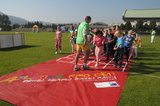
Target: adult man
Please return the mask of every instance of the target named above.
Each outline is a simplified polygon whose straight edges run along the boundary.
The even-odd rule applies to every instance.
[[[89,65],[88,67],[87,64],[86,64],[88,60],[90,52],[90,48],[89,43],[87,39],[87,37],[89,29],[89,23],[91,22],[91,18],[90,16],[86,16],[85,21],[80,24],[78,28],[78,32],[76,42],[76,52],[77,50],[76,54],[75,61],[74,71],[78,71],[81,70],[78,66],[78,61],[81,50],[84,54],[84,62],[82,66],[83,69],[85,70],[89,69]]]
[[[154,43],[156,42],[155,39],[156,32],[155,29],[152,29],[151,36],[151,43],[155,42]]]

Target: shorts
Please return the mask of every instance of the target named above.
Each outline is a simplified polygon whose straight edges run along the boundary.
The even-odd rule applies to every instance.
[[[90,50],[90,45],[88,44],[87,43],[84,47],[83,44],[76,44],[76,50],[79,51],[85,51]]]

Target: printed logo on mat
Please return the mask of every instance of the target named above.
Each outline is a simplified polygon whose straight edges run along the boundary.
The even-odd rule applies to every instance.
[[[119,87],[118,83],[116,81],[112,81],[110,82],[98,82],[94,83],[97,88],[101,88],[112,87]]]
[[[39,82],[50,81],[48,82],[64,81],[74,81],[72,80],[77,81],[110,81],[117,80],[115,73],[111,72],[100,72],[96,73],[92,73],[88,74],[90,73],[76,74],[71,74],[66,76],[62,75],[42,75],[28,76],[30,75],[22,76],[15,76],[0,80],[0,83],[4,82],[11,83],[15,81],[22,81],[24,83],[29,83],[34,82],[32,83],[37,82],[37,83]]]

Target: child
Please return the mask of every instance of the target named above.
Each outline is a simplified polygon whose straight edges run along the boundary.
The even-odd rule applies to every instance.
[[[76,43],[75,42],[76,36],[74,30],[75,32],[74,27],[72,24],[69,29],[70,34],[68,36],[70,37],[70,41],[72,49],[72,52],[74,52],[74,48],[75,50],[74,46]]]
[[[132,33],[132,31],[130,31],[129,30],[128,35],[124,36],[124,44],[126,57],[126,61],[128,62],[129,55],[131,47],[132,47],[132,43],[134,39],[131,35]]]
[[[137,38],[135,33],[131,35],[133,36],[131,37],[135,37],[134,38],[132,45],[132,56],[134,56],[136,60],[138,57],[138,38]],[[135,53],[135,57],[134,55]]]
[[[113,66],[119,68],[123,67],[122,66],[123,59],[124,45],[124,40],[122,36],[122,32],[120,31],[116,31],[115,34],[116,37],[117,35],[117,39],[115,47],[112,49],[115,50],[114,59],[114,65]],[[120,60],[119,66],[118,63],[118,58],[119,56],[119,62]],[[116,66],[118,65],[118,67]]]
[[[94,39],[94,43],[96,47],[95,50],[96,62],[95,67],[98,67],[99,65],[100,56],[102,52],[104,47],[104,43],[108,41],[106,37],[103,36],[103,32],[98,30],[95,34]]]
[[[108,34],[107,32],[106,38],[108,39],[108,43],[104,44],[106,45],[106,60],[108,61],[111,56],[113,53],[114,43],[113,42],[114,36],[111,32],[113,31],[110,29],[108,29]]]
[[[93,38],[92,29],[89,29],[89,34],[87,36],[88,41],[90,45],[90,50],[93,56],[94,53],[94,50],[92,49],[93,47]]]
[[[138,44],[140,48],[142,45],[142,38],[138,37]]]
[[[61,48],[61,42],[62,36],[61,29],[62,28],[58,27],[57,28],[55,39],[56,40],[55,45],[56,50],[55,54],[59,53],[58,52],[58,47],[60,49],[60,53],[62,53]]]

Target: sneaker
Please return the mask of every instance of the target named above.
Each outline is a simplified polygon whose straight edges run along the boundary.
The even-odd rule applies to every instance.
[[[90,67],[86,65],[85,67],[83,64],[82,68],[85,70],[91,69],[90,68]]]
[[[98,67],[100,65],[97,63],[96,62],[95,67]]]
[[[74,67],[74,71],[79,71],[82,70],[78,67]]]
[[[61,53],[62,53],[61,49],[60,52]]]
[[[57,52],[56,50],[55,54],[59,53]]]

